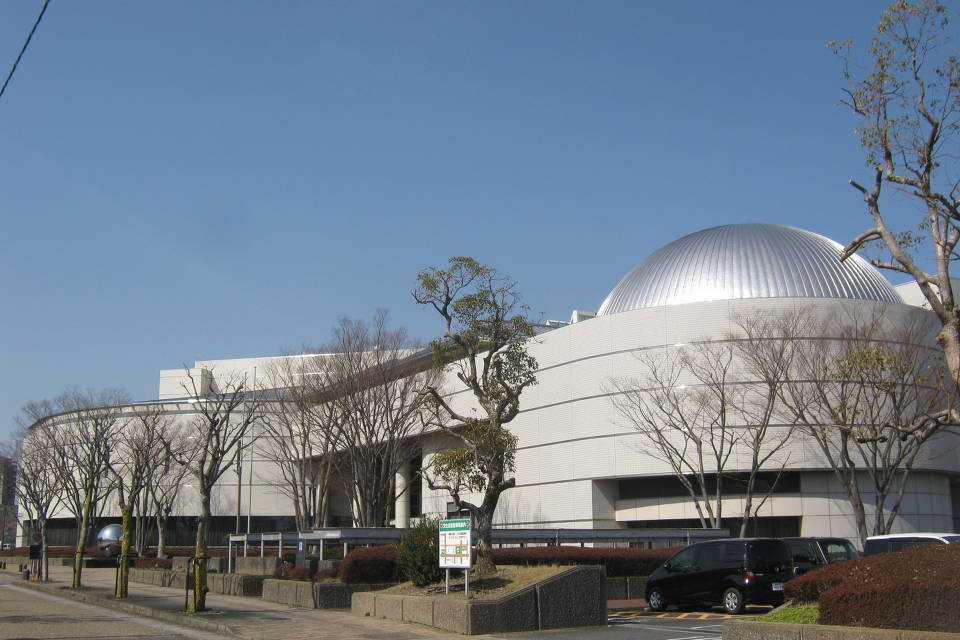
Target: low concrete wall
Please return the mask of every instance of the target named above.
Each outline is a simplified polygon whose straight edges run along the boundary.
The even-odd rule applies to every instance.
[[[273,576],[280,565],[280,559],[276,557],[236,557],[235,562],[234,573],[246,575]]]
[[[607,585],[604,567],[577,566],[495,600],[467,600],[444,597],[408,596],[368,593],[357,593],[353,595],[351,611],[354,615],[375,617],[419,623],[462,634],[480,634],[603,625],[607,623]]]
[[[212,557],[207,559],[207,563],[208,571],[222,573],[226,571],[227,567],[227,558]],[[175,571],[187,571],[191,558],[179,556],[172,558],[172,569]]]
[[[722,629],[722,640],[960,640],[960,634],[906,630],[885,629],[809,624],[769,623],[738,619],[727,622]]]
[[[143,569],[130,568],[128,577],[130,581],[164,587],[182,589],[186,588],[187,573],[183,570]],[[189,578],[192,589],[192,573]]]
[[[261,596],[264,578],[256,576],[244,576],[232,574],[223,574],[209,573],[207,577],[207,585],[209,592],[219,594],[243,596]],[[188,578],[187,572],[183,571],[144,569],[131,569],[129,576],[130,581],[170,588],[185,589]],[[189,577],[191,588],[193,584],[192,573]]]
[[[351,599],[354,593],[379,590],[394,586],[393,584],[367,584],[351,585],[333,582],[323,582],[313,583],[306,581],[283,580],[277,579],[265,579],[263,583],[262,598],[266,600],[298,607],[323,609],[340,608],[346,609],[351,607]]]
[[[607,578],[607,596],[609,600],[634,599],[640,599],[645,598],[645,589],[647,580],[647,576],[634,576],[630,577]]]

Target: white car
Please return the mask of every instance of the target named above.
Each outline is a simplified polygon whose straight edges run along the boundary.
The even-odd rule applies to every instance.
[[[868,556],[918,547],[941,544],[960,544],[960,534],[954,533],[903,533],[872,536],[867,538],[864,548],[863,556]]]

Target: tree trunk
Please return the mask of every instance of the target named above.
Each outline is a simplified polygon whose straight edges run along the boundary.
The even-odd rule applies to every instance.
[[[475,568],[478,576],[495,574],[497,569],[493,559],[492,536],[492,521],[493,513],[489,510],[481,507],[471,510],[474,518],[474,526],[477,538],[476,542],[477,560]]]
[[[205,599],[207,591],[207,528],[211,517],[210,504],[210,497],[204,494],[201,498],[201,515],[198,522],[197,529],[195,550],[192,571],[193,569],[194,589],[193,598],[189,601],[188,612],[193,613],[205,611]]]
[[[83,560],[88,540],[89,523],[94,489],[89,486],[85,491],[82,513],[80,531],[75,550],[74,567],[73,565],[71,588],[76,589],[81,587]]]
[[[41,570],[41,580],[45,581],[49,580],[48,546],[46,536],[46,519],[44,518],[38,520],[38,525],[41,533],[42,545]]]
[[[122,522],[121,546],[117,576],[115,584],[115,598],[120,599],[128,597],[129,555],[131,545],[132,531],[131,533],[132,523],[131,510],[130,506],[121,504],[120,506]]]
[[[166,555],[165,548],[165,541],[168,516],[165,514],[158,514],[155,516],[158,533],[157,531],[157,558],[162,558]]]

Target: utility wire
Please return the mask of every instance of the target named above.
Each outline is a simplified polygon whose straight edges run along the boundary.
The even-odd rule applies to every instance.
[[[50,0],[45,0],[43,6],[20,51],[0,90],[0,97],[2,97],[21,59],[30,43],[31,40],[49,4]]]

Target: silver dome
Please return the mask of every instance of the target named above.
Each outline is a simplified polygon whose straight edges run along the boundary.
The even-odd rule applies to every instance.
[[[720,226],[692,233],[664,246],[634,268],[620,281],[603,302],[598,312],[601,316],[635,309],[713,300],[779,297],[838,298],[901,302],[901,298],[879,271],[858,255],[840,263],[841,245],[823,236],[801,229],[771,224],[751,223]]]

